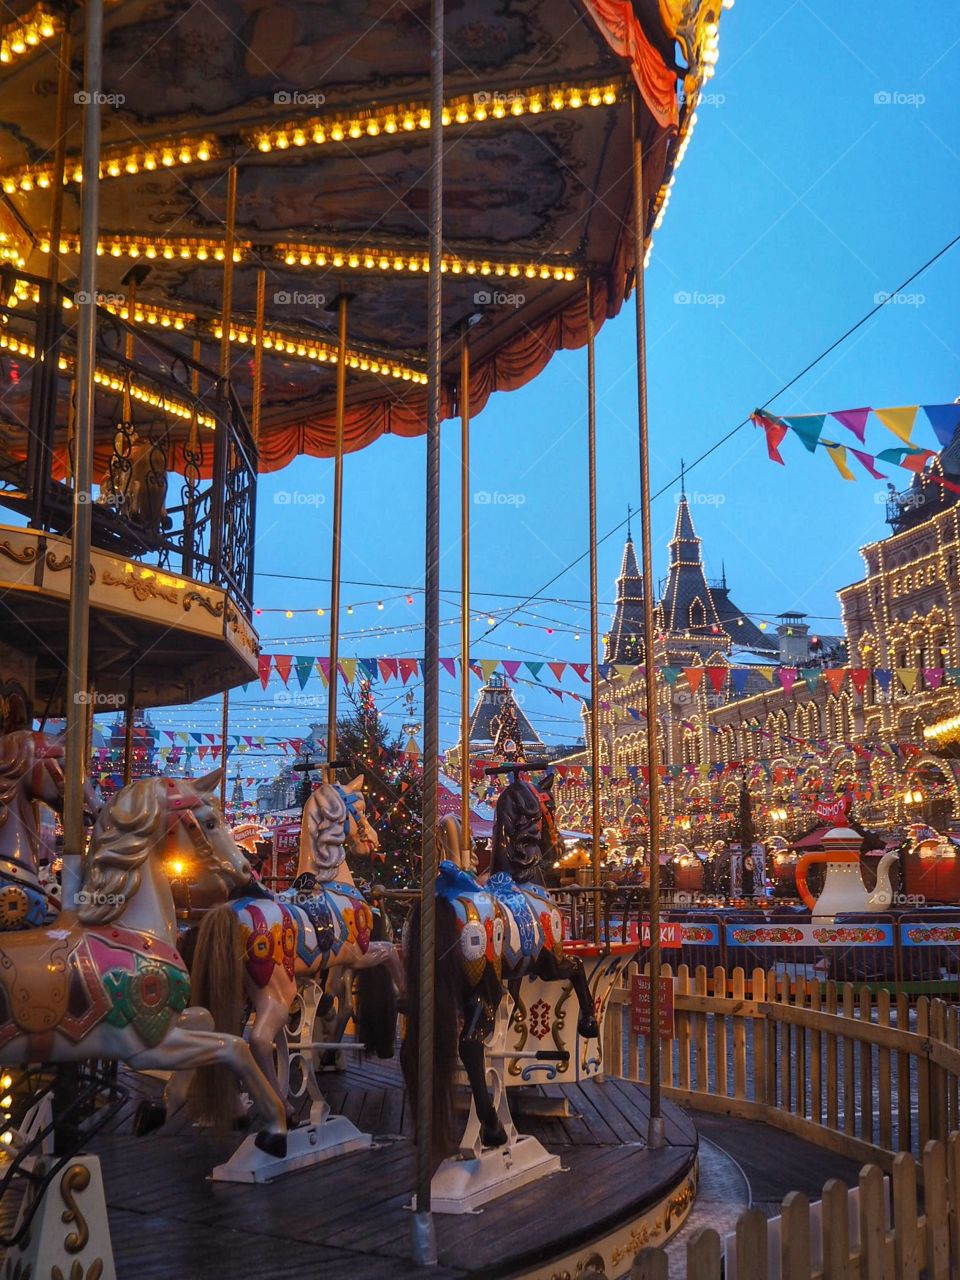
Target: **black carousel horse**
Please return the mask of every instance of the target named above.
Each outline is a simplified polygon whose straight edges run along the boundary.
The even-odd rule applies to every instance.
[[[551,775],[537,788],[521,775],[529,765],[505,766],[514,776],[497,800],[492,871],[485,884],[450,861],[440,862],[436,890],[434,1131],[435,1157],[442,1158],[456,1149],[453,1108],[453,1082],[458,1056],[468,1077],[485,1147],[504,1145],[508,1137],[499,1121],[486,1079],[485,1042],[494,1028],[504,983],[514,984],[524,976],[571,982],[579,1004],[578,1033],[588,1039],[600,1035],[582,960],[563,954],[563,922],[554,900],[542,884],[542,857],[553,855],[558,838],[550,798]],[[403,948],[407,964],[408,1017],[401,1059],[408,1090],[416,1106],[419,1017],[420,918],[416,907],[408,924]]]

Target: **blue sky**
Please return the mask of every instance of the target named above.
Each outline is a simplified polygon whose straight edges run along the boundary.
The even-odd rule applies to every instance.
[[[957,233],[960,160],[954,30],[931,9],[884,0],[872,5],[740,1],[722,20],[719,61],[646,275],[652,483],[668,490],[653,506],[657,574],[664,573],[681,456],[689,463],[793,376]],[[784,444],[785,469],[769,464],[761,434],[749,425],[687,477],[710,575],[724,562],[733,597],[745,612],[768,618],[788,608],[802,608],[827,633],[840,630],[836,589],[860,576],[859,546],[885,534],[882,484],[866,476],[845,484],[822,451],[811,457],[794,438]],[[473,581],[481,636],[487,619],[538,589],[587,548],[585,352],[560,353],[537,380],[519,392],[495,395],[472,427],[473,489],[514,499],[473,505]],[[345,461],[344,596],[355,614],[344,619],[341,654],[367,656],[421,653],[425,443],[387,438]],[[771,411],[790,414],[849,407],[949,401],[960,393],[956,314],[960,269],[960,245],[781,398]],[[256,604],[265,610],[327,608],[329,577],[331,462],[305,458],[260,482]],[[597,338],[600,533],[616,527],[638,496],[633,302]],[[475,656],[589,660],[585,607],[542,601],[475,647]],[[274,699],[283,686],[274,678],[268,690],[234,695],[233,731],[300,736],[307,721],[325,717],[320,681],[306,686],[318,705],[298,708]],[[459,423],[443,427],[443,617],[458,617]],[[326,655],[325,617],[266,612],[257,619],[265,650]],[[576,703],[519,685],[527,712],[548,741],[574,741],[580,732]],[[161,726],[219,731],[219,703],[152,713]],[[600,546],[601,600],[609,604],[624,542],[620,531]],[[458,686],[446,675],[441,680],[442,741],[457,735]],[[585,561],[546,592],[567,602],[588,599]],[[389,685],[379,701],[398,727],[404,713],[396,685]],[[897,442],[872,420],[866,444],[873,453]],[[241,773],[266,775],[277,763],[247,755]],[[458,627],[452,622],[442,630],[444,654],[457,652]],[[914,440],[935,443],[921,414]],[[277,503],[278,492],[326,497]],[[891,467],[891,480],[905,488],[910,475]]]

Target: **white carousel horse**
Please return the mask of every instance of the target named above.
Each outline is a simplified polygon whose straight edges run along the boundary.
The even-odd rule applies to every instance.
[[[241,1037],[216,1031],[206,1010],[188,1007],[190,979],[177,949],[177,922],[168,869],[174,860],[188,863],[193,880],[209,891],[227,892],[250,881],[250,866],[231,838],[212,797],[220,778],[216,772],[200,780],[148,777],[122,788],[98,815],[75,912],[62,912],[51,927],[13,932],[0,938],[0,1064],[71,1062],[94,1058],[123,1061],[135,1069],[179,1070],[221,1065],[242,1080],[262,1124],[256,1144],[270,1155],[284,1155],[286,1147],[285,1113]]]
[[[386,983],[392,997],[403,985],[402,967],[393,943],[372,940],[373,914],[345,862],[344,843],[350,823],[348,799],[351,795],[359,829],[371,830],[356,805],[356,794],[325,782],[316,788],[305,806],[298,875],[292,889],[276,896],[262,889],[258,895],[244,894],[206,914],[199,930],[193,964],[193,978],[200,1002],[212,1011],[217,1027],[238,1026],[244,994],[255,1014],[249,1041],[255,1060],[281,1097],[274,1059],[274,1042],[285,1026],[299,984],[339,968],[360,971],[361,978],[376,966],[385,966],[393,982]],[[381,988],[386,1007],[380,1020],[371,1012],[367,1023],[378,1028],[376,1049],[386,1057],[392,1053],[396,1007]]]
[[[0,932],[41,926],[60,903],[48,899],[40,879],[42,848],[41,830],[35,801],[62,813],[64,792],[64,747],[60,740],[24,728],[0,736]],[[99,804],[89,783],[84,784],[85,807],[92,814],[96,814]]]

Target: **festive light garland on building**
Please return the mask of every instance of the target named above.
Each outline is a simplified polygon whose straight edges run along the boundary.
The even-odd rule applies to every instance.
[[[63,29],[63,22],[59,14],[49,11],[43,4],[37,4],[22,17],[0,28],[0,64],[8,65],[39,48],[43,42],[59,35]]]

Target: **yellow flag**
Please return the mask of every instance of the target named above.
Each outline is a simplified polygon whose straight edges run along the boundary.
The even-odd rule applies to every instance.
[[[826,445],[828,454],[839,472],[844,479],[850,481],[855,481],[855,478],[846,463],[846,457],[847,451],[845,446],[837,444],[833,445]]]
[[[905,443],[909,444],[914,423],[919,406],[910,406],[896,407],[874,410],[875,414],[886,427]]]
[[[616,664],[615,669],[620,677],[625,680],[629,679],[633,674],[635,670],[635,667],[631,665],[621,664]]]
[[[485,683],[489,683],[490,678],[496,669],[500,664],[499,660],[495,659],[482,659],[479,664],[483,673]]]
[[[919,669],[911,668],[897,668],[897,675],[901,682],[906,692],[909,694],[913,692],[916,686],[919,674]]]
[[[774,668],[768,667],[758,666],[755,670],[757,674],[763,678],[767,683],[772,684],[774,677]]]
[[[340,669],[347,684],[353,684],[357,666],[357,661],[354,657],[353,659],[341,659],[338,664]]]

